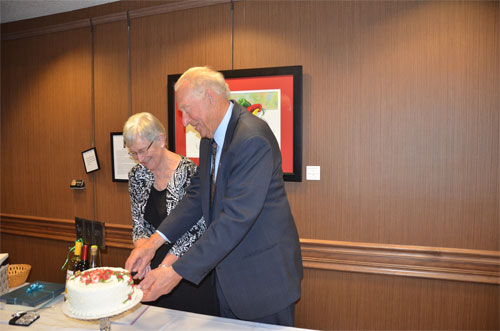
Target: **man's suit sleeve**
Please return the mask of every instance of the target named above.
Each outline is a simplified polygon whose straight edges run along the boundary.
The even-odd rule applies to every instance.
[[[174,243],[194,225],[201,218],[202,214],[200,199],[200,192],[199,185],[200,181],[199,174],[199,168],[192,178],[190,186],[186,189],[186,193],[185,195],[171,213],[161,223],[157,230],[167,237],[170,242]]]
[[[221,164],[217,177],[217,190],[223,190],[217,193],[214,205],[217,214],[205,233],[191,249],[179,260],[174,265],[174,270],[186,279],[194,283],[199,283],[205,276],[209,272],[239,244],[251,228],[258,217],[266,202],[265,200],[276,165],[273,161],[272,149],[269,140],[258,135],[246,139],[226,155],[226,164]],[[223,187],[219,186],[220,179]]]

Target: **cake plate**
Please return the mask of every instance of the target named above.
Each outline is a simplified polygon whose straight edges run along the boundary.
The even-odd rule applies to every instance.
[[[121,307],[115,310],[101,313],[93,314],[86,314],[79,312],[72,311],[67,300],[62,306],[63,313],[69,317],[82,320],[100,320],[100,330],[105,331],[111,331],[111,326],[109,318],[113,316],[118,315],[132,308],[138,304],[141,300],[143,296],[143,291],[135,286],[134,292],[131,299]]]

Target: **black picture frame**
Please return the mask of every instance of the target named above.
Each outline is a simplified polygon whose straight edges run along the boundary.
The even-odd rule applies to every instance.
[[[87,174],[100,170],[100,166],[97,154],[96,148],[94,147],[81,152],[84,165],[85,171]]]
[[[128,182],[128,172],[136,163],[130,158],[128,154],[128,150],[125,146],[123,142],[123,136],[122,132],[110,132],[110,139],[112,167],[112,182]]]
[[[283,102],[282,94],[285,88],[279,89],[279,78],[286,80],[286,91],[291,90],[291,96],[286,95],[287,99],[291,97],[294,100],[286,107],[292,107],[292,115],[280,114],[281,118],[284,116],[290,116],[291,122],[291,128],[287,118],[287,127],[284,128],[286,137],[282,143],[283,172],[285,181],[298,182],[302,182],[302,66],[286,66],[282,67],[257,68],[247,69],[227,70],[219,71],[223,74],[231,90],[231,85],[244,86],[246,81],[249,87],[258,84],[261,78],[264,83],[273,85],[276,80],[279,92],[280,110]],[[185,148],[186,142],[183,146],[179,141],[182,134],[182,129],[178,112],[176,108],[174,87],[181,74],[168,75],[167,84],[168,110],[168,137],[169,149],[172,151],[185,154],[180,149]],[[254,90],[261,90],[251,88],[250,93]],[[281,133],[279,140],[285,134]],[[239,92],[235,90],[231,94]],[[280,128],[283,128],[282,123]]]

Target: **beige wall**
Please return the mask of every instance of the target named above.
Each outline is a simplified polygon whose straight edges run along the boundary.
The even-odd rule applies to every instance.
[[[301,239],[465,249],[487,252],[499,252],[499,2],[450,2],[238,1],[234,3],[234,30],[231,26],[231,3],[146,15],[131,19],[131,112],[150,111],[167,124],[166,78],[195,65],[209,65],[220,70],[295,65],[303,65],[303,165],[321,165],[321,181],[285,183]],[[103,220],[108,225],[131,225],[127,185],[111,181],[110,132],[119,131],[128,116],[128,31],[126,19],[94,26],[92,35],[90,26],[17,38],[15,33],[131,10],[131,14],[153,3],[122,2],[66,14],[2,25],[1,70],[1,214],[70,220],[77,216]],[[326,329],[499,329],[498,285],[308,269],[303,282],[303,296],[297,308],[297,326]],[[40,238],[34,239],[2,230],[2,251],[9,251],[15,263],[29,262],[35,266],[32,275],[57,280],[62,276],[49,272],[62,263],[68,243]],[[86,175],[80,154],[95,144],[102,170]],[[109,248],[105,258],[112,265],[122,264],[128,253],[128,249]],[[68,189],[72,178],[84,178],[87,186],[82,192]],[[28,252],[41,247],[48,252],[33,259]],[[94,48],[94,92],[92,96],[92,39]],[[231,55],[231,33],[235,52]]]

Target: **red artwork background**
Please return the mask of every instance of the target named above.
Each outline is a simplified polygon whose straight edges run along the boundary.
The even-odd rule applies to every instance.
[[[239,78],[225,78],[230,90],[235,92],[240,91],[262,90],[275,89],[280,89],[281,115],[281,139],[282,165],[284,173],[293,173],[293,147],[293,106],[294,102],[293,87],[293,75],[277,75],[275,76],[249,77]],[[182,124],[182,114],[176,107],[175,112],[175,138],[176,146],[175,151],[182,155],[186,155],[186,135],[184,126]],[[199,160],[193,157],[193,161],[198,164]]]

